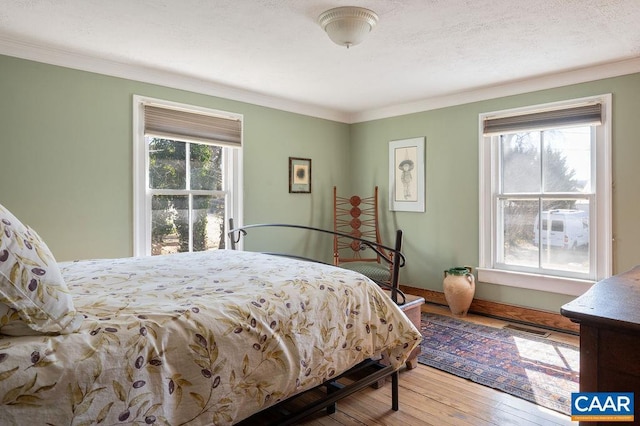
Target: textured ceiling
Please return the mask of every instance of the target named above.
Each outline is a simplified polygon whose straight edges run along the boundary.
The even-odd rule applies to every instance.
[[[640,54],[640,0],[354,0],[350,2],[315,0],[1,0],[0,5],[0,53],[59,64],[93,60],[93,72],[102,65],[107,73],[115,74],[118,67],[139,68],[138,80],[159,73],[176,76],[184,81],[258,95],[266,105],[269,99],[278,99],[348,116],[535,79],[611,64],[630,63],[636,68]],[[376,11],[380,18],[378,25],[362,44],[348,49],[333,44],[317,24],[317,15],[330,8],[345,5],[363,6]]]

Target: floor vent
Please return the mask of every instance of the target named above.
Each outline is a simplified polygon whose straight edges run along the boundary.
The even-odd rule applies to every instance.
[[[550,332],[533,328],[526,327],[518,325],[510,324],[508,324],[503,327],[505,329],[515,330],[516,331],[529,333],[537,336],[545,338],[549,336]]]

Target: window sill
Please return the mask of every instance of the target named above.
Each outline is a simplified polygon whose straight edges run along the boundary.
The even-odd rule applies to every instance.
[[[478,281],[481,282],[535,290],[574,296],[580,296],[590,288],[595,282],[592,281],[526,273],[483,268],[478,268]]]

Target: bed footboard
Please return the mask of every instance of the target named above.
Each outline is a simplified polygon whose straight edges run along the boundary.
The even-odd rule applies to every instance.
[[[390,283],[373,280],[380,286],[390,291],[390,295],[392,300],[399,305],[403,305],[406,300],[404,293],[399,288],[399,276],[400,268],[405,265],[406,260],[401,250],[403,234],[402,230],[396,231],[394,248],[370,240],[356,237],[352,235],[320,228],[301,225],[276,223],[254,224],[238,227],[234,227],[233,219],[229,219],[229,230],[227,233],[230,238],[231,249],[236,250],[240,239],[248,235],[249,230],[257,228],[287,228],[304,230],[334,235],[351,239],[360,243],[380,255],[382,260],[390,263],[392,273]],[[325,263],[319,260],[287,253],[275,253],[271,252],[267,254],[285,256],[314,262]],[[389,255],[385,256],[384,253],[385,250]]]
[[[392,395],[391,402],[391,408],[395,411],[399,411],[399,370],[375,360],[368,359],[320,386],[326,388],[326,392],[324,396],[298,409],[292,413],[286,413],[273,424],[282,425],[294,424],[306,416],[323,409],[327,409],[328,414],[335,412],[335,405],[337,401],[366,387],[378,384],[391,376]],[[356,240],[378,253],[384,250],[391,254],[389,258],[382,256],[381,258],[391,262],[391,283],[375,282],[389,291],[391,299],[400,306],[405,303],[405,296],[399,288],[399,270],[405,263],[405,257],[401,252],[403,235],[401,230],[396,230],[396,238],[394,247],[384,246],[373,241],[359,238],[350,235],[324,229],[300,225],[282,224],[254,224],[235,228],[232,220],[230,220],[228,234],[231,241],[231,248],[236,251],[238,242],[253,228],[271,227],[278,228],[292,228],[335,235]],[[340,384],[339,379],[357,373],[360,378],[346,385]],[[318,262],[318,260],[285,253],[268,253],[276,255],[291,257],[308,261]],[[271,408],[277,410],[279,405],[283,405],[291,400],[287,400]],[[363,371],[368,373],[362,377]]]

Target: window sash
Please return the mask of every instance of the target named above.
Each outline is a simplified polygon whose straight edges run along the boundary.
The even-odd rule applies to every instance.
[[[595,218],[596,194],[582,194],[569,193],[565,194],[542,195],[523,194],[513,195],[496,194],[493,198],[493,207],[494,213],[492,221],[495,228],[493,250],[492,254],[493,262],[493,268],[500,270],[552,276],[559,278],[576,279],[588,281],[596,281],[597,263],[595,250],[589,249],[589,272],[571,271],[567,269],[557,269],[546,267],[540,261],[537,267],[508,264],[503,257],[504,242],[501,231],[505,229],[504,217],[499,214],[499,204],[503,201],[513,200],[524,201],[537,201],[539,206],[539,215],[543,211],[542,205],[546,202],[562,199],[571,200],[582,200],[587,202],[589,206],[589,240],[593,248],[596,241],[595,223],[591,218]],[[538,241],[538,249],[541,254],[542,242]],[[547,221],[541,215],[540,220],[541,225]]]

